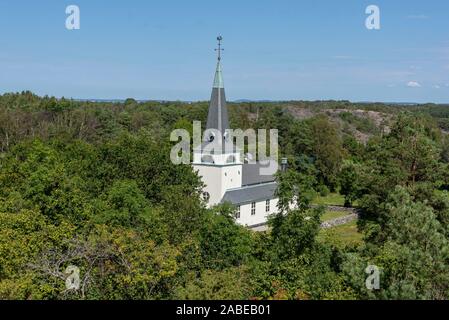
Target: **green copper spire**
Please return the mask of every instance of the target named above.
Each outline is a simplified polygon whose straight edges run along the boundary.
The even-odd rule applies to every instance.
[[[217,63],[217,67],[216,69],[214,81],[213,88],[224,88],[224,84],[223,80],[221,63],[220,60]]]

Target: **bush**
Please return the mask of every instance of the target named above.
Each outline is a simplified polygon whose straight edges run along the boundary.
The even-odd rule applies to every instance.
[[[325,185],[319,185],[317,189],[317,190],[319,193],[321,197],[325,197],[329,195],[330,193],[330,192],[329,188]]]

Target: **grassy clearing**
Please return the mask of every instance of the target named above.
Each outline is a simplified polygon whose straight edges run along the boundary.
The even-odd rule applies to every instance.
[[[343,206],[344,204],[344,196],[337,193],[331,193],[325,197],[319,196],[312,201],[313,204],[320,205],[328,205]]]
[[[344,206],[345,200],[344,196],[338,193],[330,193],[329,195],[322,197],[324,196],[317,196],[312,202],[312,204],[318,205],[333,206]],[[357,207],[357,201],[353,201],[355,202],[351,205],[354,207]]]
[[[318,236],[318,240],[327,242],[332,243],[339,247],[342,247],[355,245],[359,245],[363,243],[363,236],[358,230],[357,225],[357,221],[355,220],[349,223],[331,228],[327,229],[322,229]]]
[[[327,211],[322,215],[321,220],[322,222],[335,219],[341,217],[345,216],[350,214],[350,213],[343,211]]]

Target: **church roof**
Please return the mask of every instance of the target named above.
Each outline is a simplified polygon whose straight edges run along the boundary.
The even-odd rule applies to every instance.
[[[275,198],[275,194],[277,187],[277,182],[271,182],[269,183],[260,184],[256,185],[248,186],[227,191],[222,199],[222,203],[229,202],[236,205],[254,202],[257,202]]]
[[[275,177],[272,175],[261,175],[261,168],[263,167],[262,163],[258,162],[256,163],[247,163],[243,164],[242,173],[242,186],[271,182],[275,181]]]

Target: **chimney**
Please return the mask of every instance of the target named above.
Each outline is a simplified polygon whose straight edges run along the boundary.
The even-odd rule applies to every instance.
[[[281,171],[284,172],[287,170],[288,166],[288,159],[286,158],[282,158],[281,161]]]

